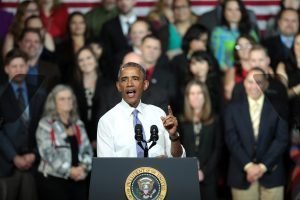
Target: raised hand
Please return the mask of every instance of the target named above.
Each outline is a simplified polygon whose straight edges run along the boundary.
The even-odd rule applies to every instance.
[[[161,117],[161,119],[163,123],[164,126],[169,133],[170,137],[171,136],[175,135],[177,131],[178,123],[176,117],[174,116],[171,108],[169,104],[168,109],[168,115],[165,117]]]

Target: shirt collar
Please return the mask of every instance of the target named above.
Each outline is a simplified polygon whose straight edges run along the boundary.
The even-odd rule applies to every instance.
[[[126,114],[127,113],[129,117],[135,109],[139,111],[138,112],[142,114],[143,112],[143,104],[142,104],[140,100],[140,102],[136,108],[132,107],[126,102],[124,101],[126,100],[122,99],[121,103],[120,103],[122,107]]]
[[[248,97],[249,106],[251,107],[256,104],[257,104],[261,107],[263,104],[265,95],[263,94],[256,100],[255,100],[251,98],[248,96],[247,99]]]
[[[294,40],[294,37],[292,36],[288,36],[280,35],[281,40],[284,44],[288,45],[289,49],[292,45]]]
[[[26,85],[24,81],[20,84],[14,83],[16,82],[11,81],[11,85],[12,85],[14,91],[16,92],[18,89],[18,88],[22,88],[24,91],[26,89]]]
[[[121,23],[125,23],[129,22],[131,24],[135,22],[137,18],[136,15],[132,14],[128,15],[130,16],[126,15],[127,16],[123,15],[119,15],[119,16]]]
[[[22,91],[24,96],[24,91],[26,95],[27,91],[26,85],[24,80],[21,84],[14,83],[16,82],[11,81],[10,83],[11,83],[13,90],[16,95],[18,95],[18,89],[20,88],[24,89]]]

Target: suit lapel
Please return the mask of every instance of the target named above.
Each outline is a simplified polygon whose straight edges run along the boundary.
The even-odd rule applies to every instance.
[[[247,141],[251,142],[250,144],[256,143],[255,142],[254,134],[253,129],[250,114],[249,110],[249,106],[248,101],[244,101],[244,103],[242,103],[241,110],[241,118],[243,118],[243,120],[240,120],[244,122],[244,130],[245,134],[244,135],[248,137],[247,140]]]
[[[119,16],[115,17],[117,18],[116,23],[116,27],[118,30],[119,31],[116,30],[116,33],[122,33],[121,36],[122,34],[121,38],[122,37],[124,42],[125,40],[128,45],[128,39],[126,35],[124,35],[122,28],[121,22]]]
[[[266,122],[271,111],[270,104],[266,101],[268,101],[266,97],[264,100],[263,107],[261,113],[259,128],[258,139],[258,143],[260,143],[263,139],[265,132],[266,134],[267,125],[268,123]]]

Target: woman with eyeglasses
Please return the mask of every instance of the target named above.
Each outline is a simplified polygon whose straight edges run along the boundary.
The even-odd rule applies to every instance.
[[[249,58],[249,54],[250,50],[256,43],[254,39],[249,35],[242,35],[237,38],[234,50],[234,64],[233,68],[228,69],[225,73],[224,80],[224,86],[225,98],[228,100],[232,99],[231,98],[232,92],[235,84],[243,81],[246,76],[249,69],[250,69]]]

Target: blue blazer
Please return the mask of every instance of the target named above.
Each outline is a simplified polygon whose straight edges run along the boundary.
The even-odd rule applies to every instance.
[[[250,162],[259,163],[263,163],[267,168],[267,172],[259,179],[259,183],[263,186],[267,188],[284,185],[286,177],[286,172],[283,159],[284,153],[287,149],[289,136],[288,131],[288,123],[280,117],[267,98],[265,98],[261,115],[258,139],[255,140],[250,116],[248,103],[247,99],[233,102],[227,108],[225,116],[225,138],[230,154],[228,180],[228,184],[232,187],[243,189],[249,188],[250,184],[246,178],[246,173],[244,170],[245,165]]]
[[[37,159],[37,151],[35,137],[35,131],[42,112],[44,102],[46,95],[44,91],[36,89],[33,87],[27,84],[27,91],[29,106],[29,111],[30,119],[27,125],[21,118],[22,112],[18,107],[18,103],[11,85],[7,84],[4,86],[0,86],[0,117],[5,120],[0,129],[0,177],[6,177],[10,175],[15,168],[13,161],[13,159],[17,154],[21,155],[25,153],[35,153]]]

